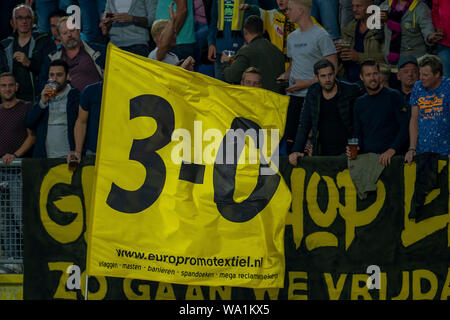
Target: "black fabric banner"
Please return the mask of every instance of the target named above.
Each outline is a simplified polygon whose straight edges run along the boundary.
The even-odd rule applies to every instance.
[[[239,300],[243,299],[300,300],[349,300],[372,299],[376,300],[437,299],[449,300],[450,294],[450,223],[448,159],[443,157],[438,164],[439,187],[429,193],[415,220],[407,219],[412,207],[416,175],[416,166],[404,165],[402,157],[394,157],[390,166],[385,168],[377,184],[377,191],[369,192],[364,200],[359,199],[347,167],[347,159],[340,157],[312,157],[303,159],[297,168],[290,167],[286,159],[280,159],[281,173],[292,192],[292,206],[286,222],[285,241],[286,269],[284,288],[267,290],[230,287],[202,287],[103,277],[88,277],[88,299],[193,300]],[[24,299],[84,299],[85,287],[86,232],[87,228],[86,206],[91,196],[95,159],[87,157],[72,175],[63,160],[23,159],[24,277]]]

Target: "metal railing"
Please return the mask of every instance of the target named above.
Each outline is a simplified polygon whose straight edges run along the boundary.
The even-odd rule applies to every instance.
[[[7,165],[0,163],[0,273],[21,273],[23,269],[22,267],[23,259],[23,232],[22,209],[22,173],[21,160],[19,159]]]

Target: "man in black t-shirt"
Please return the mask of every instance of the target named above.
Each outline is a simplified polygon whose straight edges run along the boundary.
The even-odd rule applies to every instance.
[[[334,65],[326,59],[322,59],[314,65],[314,71],[318,81],[309,88],[301,113],[296,139],[289,160],[292,165],[296,166],[298,158],[305,155],[304,151],[309,135],[313,146],[312,155],[329,156],[336,156],[345,154],[348,138],[352,136],[353,126],[352,116],[353,112],[353,106],[355,99],[364,93],[363,89],[358,85],[336,80]]]

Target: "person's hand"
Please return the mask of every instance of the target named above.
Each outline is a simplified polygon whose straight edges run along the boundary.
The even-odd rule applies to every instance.
[[[311,143],[307,143],[305,147],[304,152],[307,156],[312,156],[313,150],[313,145]]]
[[[220,62],[221,60],[221,63],[227,62],[228,63],[231,59],[231,57],[227,56],[223,50],[221,57]]]
[[[208,50],[208,60],[212,62],[215,62],[216,61],[216,57],[217,51],[215,46],[213,45],[209,45]]]
[[[341,41],[342,41],[340,38],[339,40],[335,40],[334,43],[336,50],[337,54],[339,55],[341,52],[343,47],[341,45]]]
[[[29,67],[31,63],[27,56],[22,52],[21,52],[18,51],[13,54],[14,61],[15,60],[23,65],[23,66],[28,67]]]
[[[395,153],[395,150],[391,148],[380,155],[379,162],[384,166],[385,166],[389,165],[392,157]]]
[[[25,4],[31,7],[33,4],[34,0],[25,0]]]
[[[441,41],[443,38],[444,34],[440,32],[435,32],[431,34],[427,37],[428,42],[433,43],[435,43]]]
[[[239,6],[239,10],[248,10],[250,7],[250,5],[248,4],[240,4]]]
[[[67,163],[69,164],[72,159],[75,159],[79,164],[81,161],[81,153],[77,151],[70,151],[66,159]]]
[[[416,155],[416,151],[412,149],[408,150],[408,151],[405,156],[405,162],[407,162],[410,166],[413,161],[414,156]]]
[[[5,154],[2,158],[2,162],[3,164],[7,164],[11,163],[15,158],[16,160],[16,156],[14,154],[10,154],[9,153]]]
[[[286,72],[282,73],[276,80],[278,82],[285,82],[289,81],[289,74]]]
[[[300,157],[304,157],[304,153],[296,152],[294,152],[289,155],[289,161],[292,166],[297,166],[299,156]]]
[[[102,17],[100,22],[99,27],[101,30],[102,34],[106,36],[109,32],[112,26],[112,18],[110,17]]]
[[[175,19],[175,14],[174,10],[175,2],[171,2],[171,4],[169,6],[169,22],[173,23]]]
[[[188,56],[181,65],[181,67],[189,71],[194,71],[195,61],[193,57],[192,56]]]
[[[348,158],[351,159],[351,151],[350,146],[346,146],[346,153]],[[358,152],[360,149],[360,148],[358,145],[357,148]]]
[[[294,93],[308,87],[308,82],[304,80],[292,78],[295,83],[287,88],[286,87],[286,92],[290,93]]]
[[[110,19],[114,22],[123,23],[129,23],[133,22],[133,16],[127,13],[115,13],[113,17]]]
[[[43,105],[47,104],[47,103],[50,99],[49,100],[49,96],[54,89],[49,85],[47,84],[44,88],[41,93],[41,101]]]
[[[385,24],[384,23],[388,20],[388,12],[386,11],[381,10],[380,13],[380,17],[381,23]]]
[[[345,48],[341,50],[340,55],[341,60],[346,61],[350,61],[357,62],[359,59],[359,53],[353,49],[347,48]]]

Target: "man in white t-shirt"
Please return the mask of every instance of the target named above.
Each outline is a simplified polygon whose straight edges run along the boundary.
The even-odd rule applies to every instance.
[[[281,75],[278,79],[282,81],[289,81],[289,85],[286,90],[287,94],[291,96],[288,111],[285,134],[285,138],[287,143],[287,153],[290,153],[295,139],[302,106],[309,87],[317,81],[313,67],[316,62],[324,58],[332,62],[337,70],[338,64],[338,60],[335,47],[331,37],[326,31],[314,24],[311,18],[312,0],[290,0],[288,4],[288,16],[291,21],[298,24],[299,28],[287,36],[287,56],[293,61],[286,72]]]

